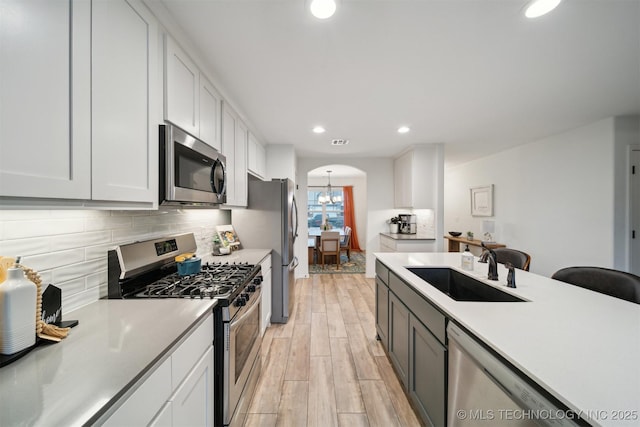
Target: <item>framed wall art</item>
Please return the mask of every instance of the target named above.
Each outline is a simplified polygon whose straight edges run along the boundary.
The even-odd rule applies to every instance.
[[[470,188],[470,193],[471,215],[474,216],[483,216],[488,217],[493,216],[493,184],[489,185]]]

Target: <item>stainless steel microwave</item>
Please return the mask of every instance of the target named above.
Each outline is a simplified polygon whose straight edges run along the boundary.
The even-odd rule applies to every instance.
[[[160,164],[159,201],[161,205],[196,206],[206,206],[222,204],[226,202],[226,158],[212,147],[186,133],[173,125],[165,124],[160,126]]]

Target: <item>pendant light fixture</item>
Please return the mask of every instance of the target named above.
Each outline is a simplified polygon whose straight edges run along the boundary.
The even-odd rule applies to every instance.
[[[313,15],[314,16],[319,19],[326,19],[330,17],[335,13],[336,9],[336,4],[335,0],[312,0],[310,6],[310,10]]]
[[[334,204],[342,202],[342,197],[338,196],[334,196],[332,192],[332,187],[330,181],[330,176],[331,170],[327,170],[328,178],[328,183],[324,195],[320,195],[318,198],[318,202],[321,204]]]

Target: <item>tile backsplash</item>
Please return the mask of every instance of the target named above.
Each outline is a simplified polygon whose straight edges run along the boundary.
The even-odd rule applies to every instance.
[[[0,211],[0,256],[22,256],[22,264],[38,271],[44,284],[54,284],[62,289],[63,301],[63,314],[105,296],[107,291],[107,250],[121,244],[179,233],[194,232],[199,255],[211,253],[212,240],[216,225],[231,223],[230,210],[190,209],[167,209],[155,211],[104,211],[82,210],[10,210]]]

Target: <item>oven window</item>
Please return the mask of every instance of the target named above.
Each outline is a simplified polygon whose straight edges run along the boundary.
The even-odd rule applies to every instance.
[[[250,315],[242,321],[242,323],[237,325],[235,335],[235,348],[236,352],[235,357],[235,378],[234,383],[237,382],[246,364],[259,332],[260,309],[254,309]]]
[[[175,151],[175,174],[176,186],[189,189],[193,189],[208,192],[212,192],[211,183],[211,169],[214,162],[210,159],[183,145],[178,143],[174,143]]]

